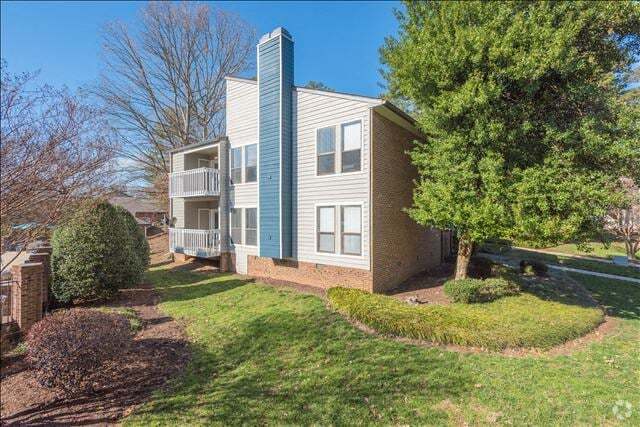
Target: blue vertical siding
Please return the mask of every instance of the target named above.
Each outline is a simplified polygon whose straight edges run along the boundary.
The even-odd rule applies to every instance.
[[[292,132],[291,128],[293,76],[293,43],[285,37],[278,36],[261,44],[258,49],[259,63],[258,78],[259,84],[259,178],[260,250],[260,256],[276,258],[290,257],[292,252]]]
[[[280,53],[279,38],[275,38],[259,46],[259,81],[259,194],[260,236],[260,256],[280,258],[280,253],[280,195],[280,146],[279,123],[280,97]]]

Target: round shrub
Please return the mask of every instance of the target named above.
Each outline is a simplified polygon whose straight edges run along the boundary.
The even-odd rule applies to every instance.
[[[470,266],[469,271],[471,276],[481,279],[485,279],[491,276],[493,267],[495,263],[490,259],[486,257],[478,256],[473,256],[470,260]]]
[[[133,239],[133,249],[140,262],[144,269],[148,267],[150,260],[150,250],[148,242],[142,230],[138,225],[137,221],[132,214],[121,206],[115,206],[116,210],[121,216],[127,228]]]
[[[145,269],[134,249],[135,239],[122,216],[112,205],[103,202],[95,205],[82,207],[68,222],[57,227],[52,237],[52,293],[59,302],[68,303],[78,299],[88,300],[98,298],[107,298],[113,296],[119,289],[140,283]]]
[[[132,341],[132,334],[129,321],[122,315],[87,309],[72,309],[60,311],[46,317],[32,327],[27,335],[27,361],[34,370],[37,381],[43,386],[59,388],[69,393],[89,392],[94,384],[109,380],[104,365],[107,361],[116,359],[126,352]]]
[[[468,278],[466,279],[450,280],[445,283],[444,288],[445,294],[450,297],[453,302],[462,303],[476,303],[493,301],[499,298],[506,296],[517,295],[520,291],[518,285],[512,282],[499,278],[492,278],[483,280]]]
[[[546,264],[540,261],[534,260],[529,260],[525,259],[520,262],[520,272],[523,274],[528,275],[545,276],[548,272],[548,268]]]

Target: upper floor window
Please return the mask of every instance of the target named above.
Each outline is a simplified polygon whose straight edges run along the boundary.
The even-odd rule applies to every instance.
[[[232,184],[237,184],[242,183],[242,147],[236,147],[231,149],[230,154],[230,176]]]
[[[230,226],[231,238],[233,244],[242,245],[242,209],[238,209],[232,208],[231,211],[231,222]]]
[[[257,144],[253,144],[245,146],[245,151],[244,155],[245,161],[245,182],[257,182]]]
[[[318,129],[317,134],[317,175],[335,174],[335,127],[325,127],[327,128]]]
[[[361,170],[361,121],[346,123],[341,126],[342,138],[341,168],[342,172],[353,172]]]
[[[245,245],[257,246],[257,208],[245,208]]]

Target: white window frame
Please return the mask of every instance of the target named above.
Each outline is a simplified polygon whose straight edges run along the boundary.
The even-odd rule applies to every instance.
[[[340,220],[340,255],[357,256],[362,256],[363,250],[363,209],[361,204],[341,204],[339,208],[340,208],[339,216]],[[360,233],[344,233],[344,208],[358,208],[360,211]],[[357,253],[349,253],[345,252],[344,245],[344,235],[359,235],[360,239],[360,252],[356,254]]]
[[[334,255],[338,254],[337,234],[336,225],[336,213],[337,207],[332,204],[320,204],[315,206],[315,248],[316,253],[321,254],[330,255]],[[320,242],[320,209],[333,209],[333,239],[334,243],[333,245],[334,249],[332,252],[326,251],[321,251],[319,246]],[[326,231],[322,234],[328,234]]]
[[[315,128],[315,175],[320,177],[336,175],[338,172],[338,152],[339,144],[338,135],[336,131],[336,125],[330,125],[326,126]],[[333,129],[334,143],[334,147],[333,152],[319,153],[318,148],[320,130],[329,129]],[[318,165],[320,156],[325,156],[333,154],[333,172],[320,174],[319,172]]]
[[[244,155],[243,157],[244,150],[242,146],[237,146],[229,148],[229,180],[231,183],[231,185],[239,185],[244,183]],[[232,178],[233,174],[232,175],[233,170],[237,170],[239,168],[233,168],[233,150],[238,150],[240,154],[240,182],[234,182]]]
[[[362,172],[363,168],[363,155],[363,123],[361,119],[345,122],[340,124],[340,174],[346,174],[357,173]],[[355,124],[358,123],[360,127],[360,136],[359,140],[360,144],[358,149],[344,150],[344,127]],[[343,154],[346,152],[356,151],[360,151],[359,168],[358,170],[343,172]]]
[[[235,207],[235,206],[230,209],[229,214],[229,237],[231,241],[233,246],[244,246],[244,209],[241,207]],[[232,211],[234,210],[240,212],[240,236],[241,242],[234,242],[232,238],[233,233],[231,232],[235,229],[238,229],[238,227],[233,227],[233,218]]]
[[[257,247],[259,242],[258,227],[258,211],[257,207],[242,207],[243,213],[243,245],[249,247]],[[246,216],[249,209],[254,209],[256,212],[256,229],[255,227],[256,235],[256,244],[251,244],[247,243],[247,236],[246,238],[248,228],[247,227],[247,220]]]
[[[241,146],[242,156],[242,183],[249,184],[253,184],[258,182],[258,165],[259,161],[258,156],[258,143],[252,143]],[[256,155],[256,166],[255,164],[256,172],[256,179],[253,181],[247,181],[247,168],[249,167],[247,164],[247,157],[246,153],[247,147],[255,147]]]
[[[317,178],[325,178],[339,176],[347,176],[365,173],[364,150],[365,135],[364,134],[364,118],[360,117],[331,124],[323,125],[314,128],[314,176]],[[343,149],[342,126],[356,123],[360,121],[360,169],[356,171],[342,172],[342,157]],[[321,129],[328,128],[333,126],[335,138],[334,155],[334,173],[318,174],[318,131]]]
[[[356,201],[347,201],[318,203],[314,204],[314,253],[318,256],[323,256],[336,257],[342,259],[362,259],[366,257],[365,251],[368,243],[365,240],[365,201],[358,200]],[[361,215],[361,255],[344,254],[342,248],[342,206],[356,206],[360,207]],[[335,208],[334,212],[335,244],[335,253],[318,251],[318,233],[319,221],[318,207],[331,207]]]

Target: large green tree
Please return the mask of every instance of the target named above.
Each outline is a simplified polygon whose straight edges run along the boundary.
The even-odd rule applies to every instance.
[[[491,238],[514,238],[542,245],[568,239],[587,239],[618,194],[614,185],[620,175],[638,173],[640,162],[639,141],[620,126],[618,102],[623,86],[622,72],[626,71],[640,51],[640,6],[633,2],[405,2],[405,11],[397,13],[400,25],[399,35],[387,39],[381,51],[390,97],[410,103],[415,109],[415,115],[427,141],[416,144],[410,156],[419,171],[410,216],[421,225],[455,229],[459,239],[456,277],[466,277],[469,258],[476,244]]]

